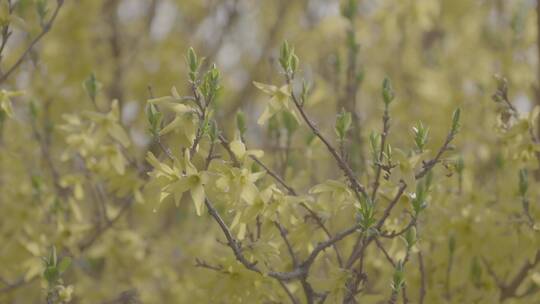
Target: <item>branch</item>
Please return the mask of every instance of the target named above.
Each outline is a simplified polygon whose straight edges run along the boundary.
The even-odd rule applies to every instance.
[[[378,231],[382,227],[387,218],[389,217],[392,210],[398,202],[407,186],[402,180],[401,184],[396,195],[384,211],[383,215],[376,225],[375,227]]]
[[[23,53],[18,59],[8,70],[8,71],[0,76],[0,84],[4,82],[22,63],[27,55],[30,53],[33,48],[51,29],[55,21],[60,10],[64,3],[64,0],[57,0],[57,5],[54,11],[52,16],[47,23],[42,26],[42,31],[34,38],[26,49]]]
[[[277,228],[280,232],[280,234],[285,243],[293,264],[293,267],[297,267],[298,263],[298,261],[291,244],[289,241],[287,236],[288,232],[279,222],[275,221],[274,223]]]
[[[521,284],[527,277],[529,271],[533,269],[540,261],[540,250],[537,250],[534,260],[530,262],[528,261],[525,262],[516,275],[510,282],[502,286],[501,291],[500,297],[500,301],[502,302],[507,299],[512,297],[516,297],[517,295],[516,293],[518,288]]]
[[[389,122],[388,105],[385,104],[385,108],[382,120],[383,120],[383,131],[381,135],[381,142],[379,154],[377,161],[377,163],[382,163],[382,159],[383,157],[386,140],[389,130]],[[377,164],[376,167],[377,167],[376,172],[375,181],[373,185],[373,189],[371,197],[371,201],[375,201],[376,196],[378,188],[380,184],[380,179],[382,168],[382,166]]]
[[[272,177],[287,190],[290,195],[297,196],[297,194],[295,190],[290,186],[278,175],[263,163],[256,157],[250,154],[250,158],[254,160],[259,166],[263,167],[268,174]]]
[[[218,137],[222,146],[226,150],[229,155],[229,156],[235,167],[239,167],[240,166],[240,162],[239,161],[234,154],[231,149],[228,141],[224,136],[220,134]]]
[[[108,220],[103,228],[98,228],[94,234],[85,242],[83,242],[79,244],[79,248],[81,252],[86,250],[90,247],[109,229],[118,221],[129,208],[132,205],[133,201],[133,197],[131,197],[127,199],[127,200],[122,206],[120,210],[115,217],[110,220]]]
[[[203,260],[197,258],[195,259],[196,261],[195,266],[197,267],[209,269],[220,273],[226,274],[230,274],[232,273],[224,269],[225,268],[221,265],[214,266],[209,264]]]
[[[312,121],[310,120],[305,111],[302,104],[292,89],[291,90],[291,96],[294,103],[297,109],[300,113],[303,119],[309,127],[316,137],[317,137],[324,143],[328,150],[336,160],[340,168],[344,173],[348,180],[352,189],[360,201],[360,193],[367,197],[367,193],[364,186],[360,184],[354,173],[348,163],[341,157],[339,153],[331,144],[321,133]],[[292,84],[288,77],[287,82],[290,86]]]
[[[378,239],[376,238],[375,237],[375,242],[378,248],[382,251],[386,258],[389,262],[395,269],[396,265],[392,258],[391,258],[389,254]]]
[[[406,233],[409,228],[416,225],[416,218],[414,217],[412,217],[410,221],[402,230],[390,232],[382,232],[380,235],[380,237],[387,238],[394,238],[403,234]]]
[[[434,158],[428,161],[423,163],[423,168],[415,175],[415,179],[417,180],[425,176],[440,160],[440,159],[444,153],[445,152],[450,149],[449,145],[451,142],[455,137],[456,133],[452,131],[450,131],[446,138],[445,142],[443,144]]]

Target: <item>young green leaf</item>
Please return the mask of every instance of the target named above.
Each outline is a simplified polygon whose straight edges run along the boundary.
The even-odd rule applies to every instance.
[[[385,78],[383,81],[382,90],[383,101],[384,101],[386,107],[388,107],[390,103],[394,100],[395,95],[390,81],[389,78]]]
[[[352,118],[351,113],[347,112],[343,109],[337,116],[335,127],[335,131],[341,142],[342,141],[343,141],[347,132],[349,131],[352,122]]]

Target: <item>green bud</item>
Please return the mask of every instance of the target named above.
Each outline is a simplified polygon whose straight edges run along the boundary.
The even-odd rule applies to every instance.
[[[147,119],[150,125],[150,130],[149,128],[150,133],[154,136],[158,136],[159,132],[160,132],[162,119],[162,115],[154,104],[148,103],[146,109],[146,113]]]
[[[342,108],[342,112],[337,115],[337,117],[335,127],[335,131],[340,140],[343,141],[347,132],[349,131],[352,121],[352,117],[351,113],[347,112],[343,109]]]
[[[413,131],[415,144],[419,151],[422,152],[428,140],[429,128],[423,127],[425,126],[421,123],[423,122],[418,122],[412,129]]]
[[[196,72],[198,68],[198,63],[197,56],[193,48],[191,46],[188,50],[187,55],[187,61],[189,68],[191,72]]]
[[[392,288],[395,292],[399,292],[403,287],[405,282],[404,268],[403,261],[402,262],[401,260],[397,262],[394,272],[392,283]]]
[[[243,111],[239,110],[236,115],[236,126],[239,133],[241,137],[243,137],[247,129],[246,119],[245,115]]]
[[[424,210],[427,206],[427,198],[428,192],[424,183],[420,182],[421,183],[417,183],[416,188],[415,196],[414,197],[411,201],[412,207],[414,212],[414,216],[418,216],[422,210]]]
[[[395,96],[392,87],[391,83],[388,77],[383,80],[382,91],[383,100],[385,104],[385,106],[388,106],[393,100]]]
[[[451,130],[452,134],[456,134],[459,130],[460,126],[460,115],[461,111],[460,108],[458,108],[453,112],[452,119],[452,126]]]
[[[67,257],[63,257],[59,264],[57,268],[60,275],[64,273],[70,266],[72,261],[71,262],[71,258]]]
[[[291,50],[287,41],[285,40],[282,45],[280,51],[280,56],[279,61],[281,66],[285,72],[288,72],[290,68]]]
[[[409,250],[417,243],[416,228],[413,226],[406,231],[404,236],[402,237],[405,242],[406,246],[407,246],[407,250]]]
[[[297,69],[299,63],[299,59],[297,55],[296,54],[292,54],[290,61],[290,66],[292,73],[295,73]]]
[[[37,0],[36,3],[36,11],[38,15],[40,22],[41,26],[43,27],[45,24],[45,19],[48,12],[47,1],[48,0]]]
[[[98,82],[94,73],[91,73],[86,79],[83,83],[83,86],[88,95],[93,102],[95,102],[98,93],[101,87],[102,86],[100,82]]]
[[[215,98],[217,94],[221,87],[219,83],[220,79],[220,73],[215,64],[213,64],[211,68],[205,73],[203,81],[200,87],[202,93],[207,101],[208,103]]]
[[[358,211],[357,217],[358,221],[364,230],[368,230],[376,223],[375,214],[375,205],[369,196],[363,195],[360,201],[360,207]]]
[[[43,274],[45,278],[49,284],[53,284],[58,280],[59,276],[58,269],[54,266],[48,266],[50,267],[46,267]]]
[[[188,66],[189,70],[189,71],[188,75],[191,81],[194,82],[198,79],[197,78],[198,71],[202,63],[203,59],[199,59],[196,54],[193,48],[191,46],[188,50],[186,57],[186,62]]]
[[[372,131],[370,135],[370,144],[372,155],[374,162],[378,162],[379,160],[380,149],[381,141],[381,135],[374,131]]]
[[[219,130],[216,122],[215,121],[211,121],[209,124],[208,130],[208,134],[213,143],[214,142],[217,140],[217,139],[219,135]]]

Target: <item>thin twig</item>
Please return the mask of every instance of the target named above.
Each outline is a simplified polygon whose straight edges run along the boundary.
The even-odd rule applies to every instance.
[[[51,29],[57,17],[60,10],[64,3],[64,0],[57,0],[57,5],[49,21],[42,26],[42,31],[34,38],[26,49],[23,53],[12,66],[8,69],[6,73],[3,73],[0,77],[0,84],[6,81],[6,80],[22,63],[27,55],[31,52],[33,48]]]
[[[309,127],[314,135],[320,139],[324,144],[335,159],[338,164],[340,168],[344,173],[348,180],[352,189],[360,201],[360,193],[367,197],[367,193],[364,186],[360,184],[354,173],[348,163],[341,157],[339,153],[332,145],[322,134],[319,130],[307,115],[303,107],[303,105],[298,98],[291,88],[291,97],[297,109],[300,113],[303,119]],[[287,78],[287,83],[291,86],[291,82],[289,78]]]

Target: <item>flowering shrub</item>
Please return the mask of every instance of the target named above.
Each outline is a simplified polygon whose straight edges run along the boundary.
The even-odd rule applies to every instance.
[[[511,59],[518,55],[496,44],[496,38],[482,18],[491,7],[483,2],[478,10],[465,10],[470,1],[456,0],[444,10],[442,1],[392,3],[383,1],[360,19],[359,12],[371,6],[360,1],[342,1],[339,14],[319,19],[310,12],[296,12],[297,4],[282,0],[269,5],[278,17],[288,10],[305,15],[311,31],[299,34],[294,26],[285,27],[292,42],[278,43],[279,21],[270,26],[268,41],[261,49],[261,59],[247,68],[233,47],[226,32],[210,36],[217,47],[189,48],[166,34],[129,34],[128,26],[160,27],[153,14],[176,11],[172,1],[147,1],[148,15],[140,14],[126,1],[93,1],[77,5],[60,0],[19,1],[2,2],[0,57],[3,71],[0,75],[0,190],[0,239],[4,245],[0,255],[0,302],[12,303],[422,303],[535,303],[540,298],[539,177],[540,143],[539,108],[524,93],[525,69],[519,61],[496,72],[471,58],[489,51]],[[247,33],[235,27],[255,9],[246,1],[225,1],[215,9],[227,16],[225,30],[241,36]],[[510,6],[513,33],[497,32],[513,39],[516,48],[528,49],[528,16],[519,5]],[[180,6],[189,20],[221,20],[197,1],[188,1]],[[449,28],[461,18],[469,20],[470,32],[455,33]],[[452,48],[462,41],[480,45],[465,58],[462,48]],[[28,35],[28,43],[17,48],[11,35]],[[381,25],[379,30],[362,31],[357,23]],[[87,29],[88,25],[106,28],[107,36]],[[142,64],[129,61],[140,46]],[[81,62],[66,64],[68,54],[77,54]],[[395,17],[411,28],[403,28],[389,20]],[[437,13],[455,19],[435,21]],[[385,53],[386,49],[399,50],[399,55]],[[272,69],[262,68],[269,57]],[[310,0],[308,7],[325,5]],[[359,42],[366,41],[366,50],[360,50]],[[177,68],[185,72],[180,83]],[[99,17],[104,24],[92,23]]]

